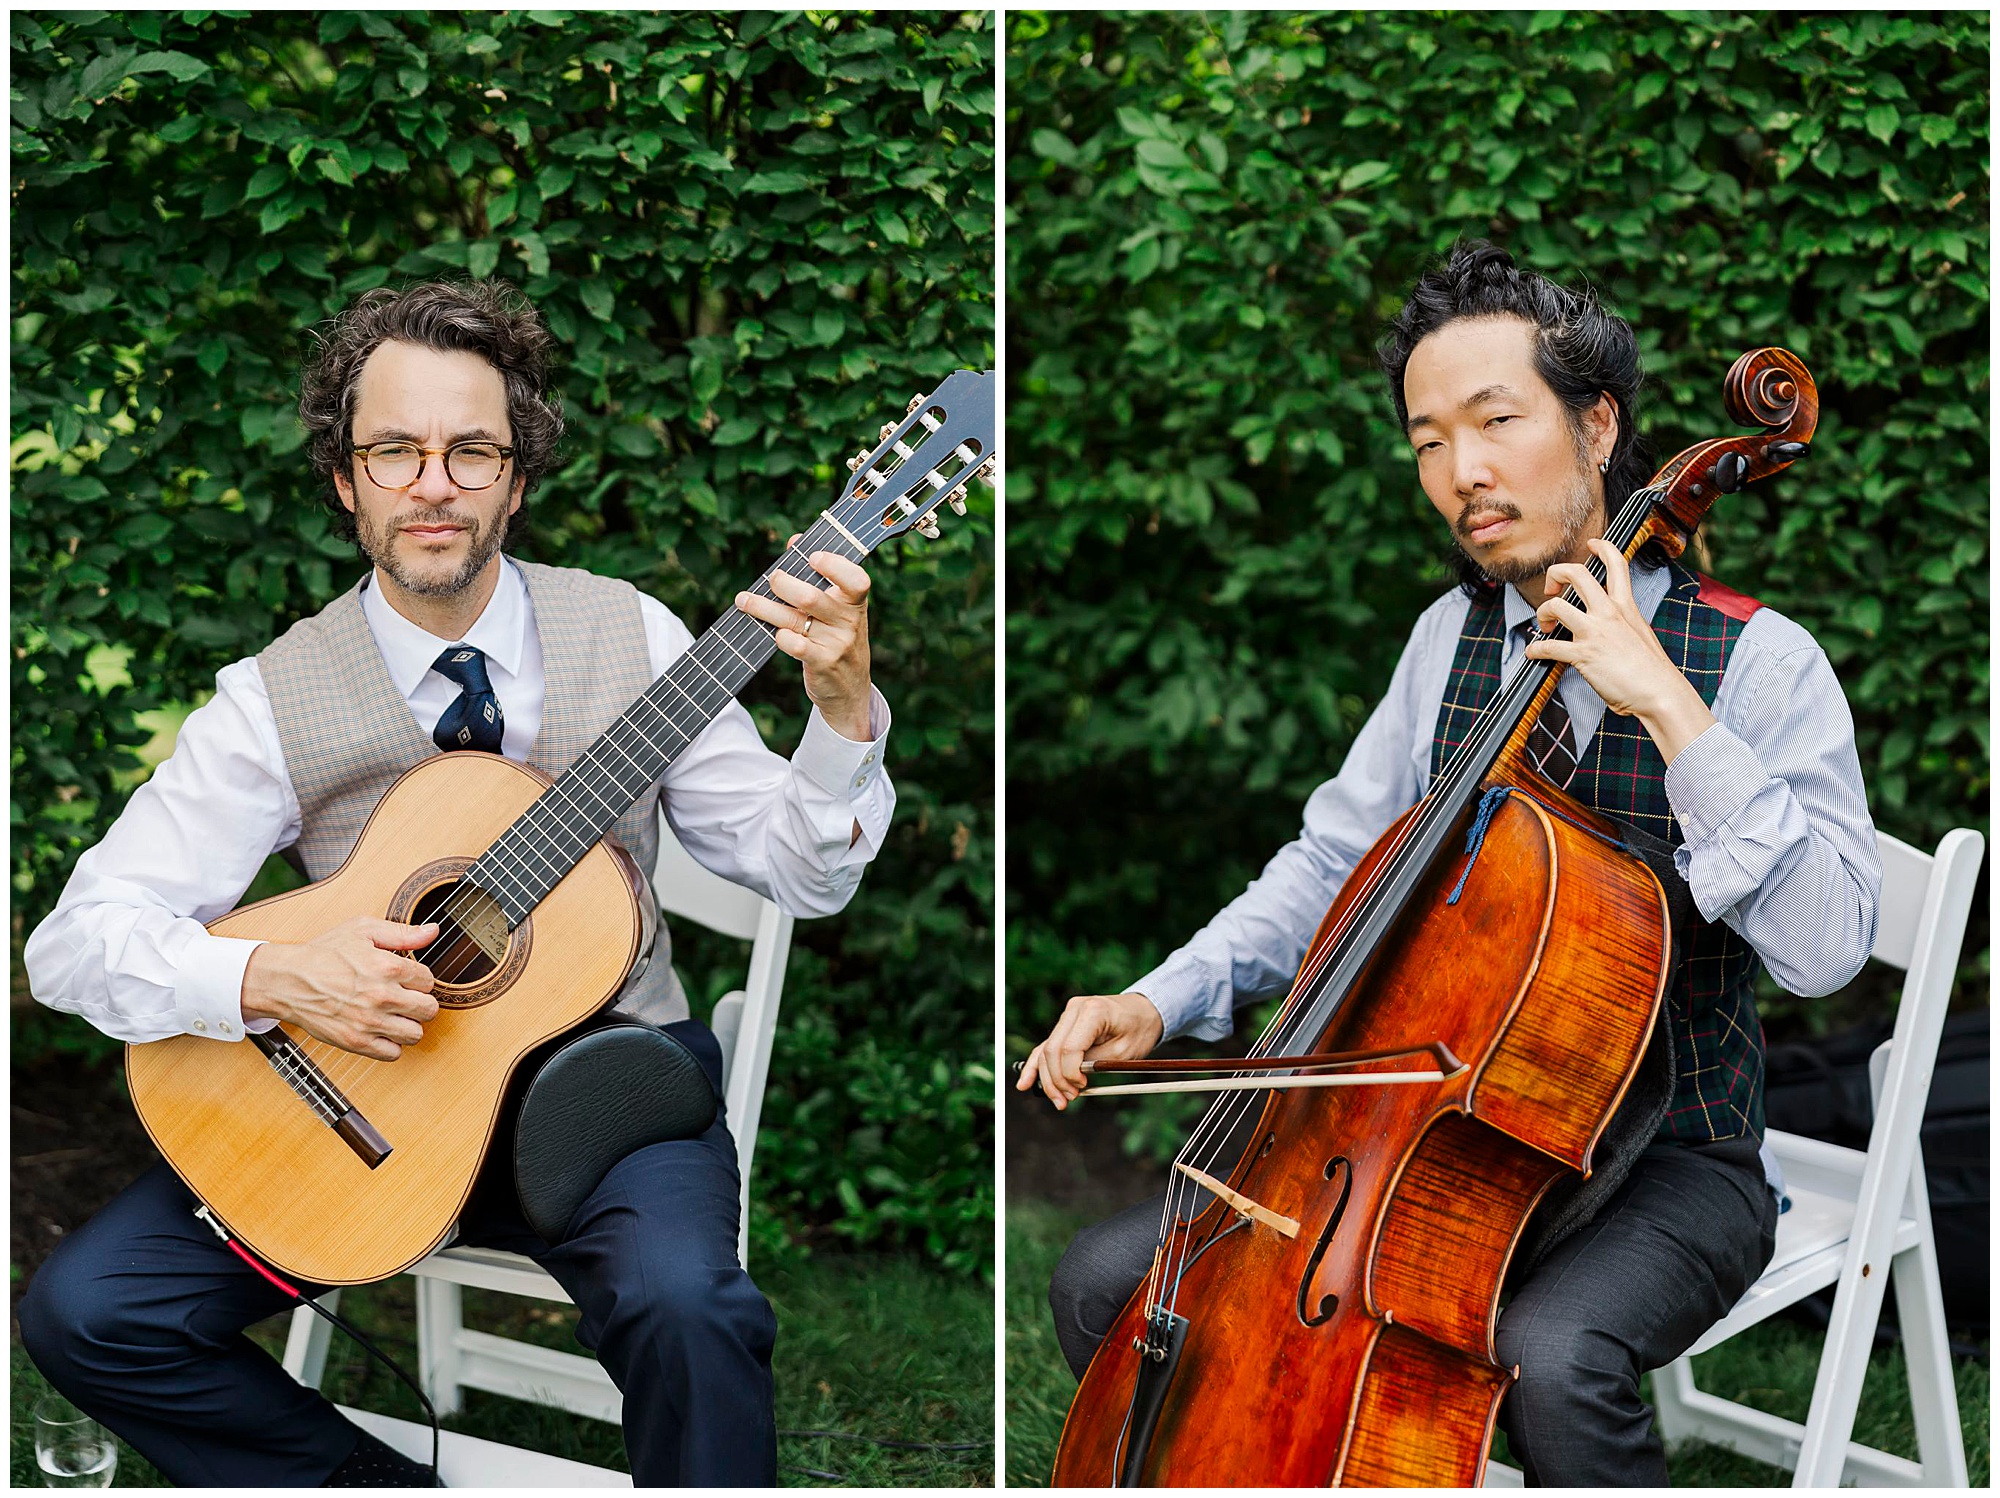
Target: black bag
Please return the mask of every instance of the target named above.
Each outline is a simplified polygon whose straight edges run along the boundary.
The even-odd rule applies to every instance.
[[[1982,1009],[1946,1017],[1920,1135],[1946,1318],[1953,1330],[1977,1338],[1985,1337],[1990,1313],[1989,1011]],[[1873,1120],[1867,1068],[1873,1049],[1892,1034],[1892,1025],[1877,1022],[1816,1041],[1771,1046],[1767,1059],[1766,1114],[1771,1127],[1865,1150]],[[1804,1316],[1823,1326],[1831,1310],[1831,1289],[1800,1303]],[[1894,1295],[1884,1297],[1883,1323],[1895,1325]]]
[[[512,1136],[515,1191],[524,1221],[545,1243],[558,1243],[577,1210],[614,1165],[636,1150],[655,1143],[702,1134],[715,1122],[719,1109],[721,1059],[718,1044],[706,1027],[689,1020],[664,1028],[623,1016],[602,1015],[544,1045],[522,1061],[501,1138]]]

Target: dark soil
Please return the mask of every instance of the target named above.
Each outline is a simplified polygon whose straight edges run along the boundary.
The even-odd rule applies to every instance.
[[[72,1055],[50,1054],[29,1065],[14,1065],[11,1078],[12,1214],[11,1224],[12,1305],[62,1236],[78,1227],[129,1183],[159,1160],[122,1087],[122,1074],[113,1066]]]

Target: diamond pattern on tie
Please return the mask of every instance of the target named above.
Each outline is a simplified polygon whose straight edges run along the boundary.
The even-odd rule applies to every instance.
[[[460,696],[448,707],[433,730],[432,738],[442,750],[466,749],[500,753],[505,721],[488,679],[483,653],[474,647],[458,646],[445,650],[431,668],[461,688]]]
[[[1558,788],[1567,788],[1578,769],[1578,755],[1570,717],[1558,692],[1552,695],[1545,709],[1530,729],[1527,744],[1528,755],[1538,774]]]

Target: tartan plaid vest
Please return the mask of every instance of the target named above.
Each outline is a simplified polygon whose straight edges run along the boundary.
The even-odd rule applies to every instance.
[[[1763,1132],[1764,1045],[1752,994],[1760,960],[1742,937],[1720,921],[1700,924],[1666,990],[1669,1024],[1675,1042],[1676,1086],[1658,1137],[1709,1142]],[[1575,800],[1677,846],[1685,841],[1664,790],[1665,763],[1639,720],[1607,710],[1589,745],[1583,748],[1568,792]],[[1654,633],[1670,658],[1712,707],[1735,643],[1755,603],[1670,563],[1671,584],[1653,619]],[[1435,778],[1499,688],[1505,621],[1501,590],[1470,604],[1434,733],[1430,773]]]

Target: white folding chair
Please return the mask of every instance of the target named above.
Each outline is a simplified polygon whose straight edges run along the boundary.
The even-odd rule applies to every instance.
[[[1652,1375],[1656,1414],[1663,1441],[1697,1438],[1794,1471],[1794,1487],[1830,1487],[1843,1484],[1966,1487],[1969,1481],[1943,1312],[1941,1290],[1919,1142],[1920,1127],[1983,847],[1979,832],[1957,827],[1928,855],[1878,831],[1883,879],[1873,957],[1907,971],[1893,1033],[1870,1058],[1874,1121],[1865,1153],[1773,1129],[1766,1136],[1782,1166],[1791,1207],[1780,1218],[1772,1262],[1734,1308],[1682,1357]],[[1691,1359],[1828,1285],[1837,1286],[1807,1421],[1802,1425],[1699,1390],[1694,1383]],[[1893,1277],[1921,1461],[1914,1462],[1854,1444],[1850,1439],[1885,1287]],[[1486,1486],[1519,1486],[1520,1473],[1490,1462]]]
[[[487,1390],[615,1423],[620,1419],[621,1395],[597,1361],[464,1327],[461,1291],[468,1286],[568,1304],[569,1298],[555,1281],[525,1256],[489,1249],[448,1246],[408,1270],[416,1278],[420,1383],[441,1416],[459,1411],[464,1387]],[[703,868],[675,840],[662,814],[654,890],[665,916],[753,942],[746,985],[719,1000],[709,1020],[723,1051],[725,1113],[737,1146],[741,1181],[739,1255],[747,1265],[749,1180],[794,920],[770,901]],[[560,1486],[591,1482],[592,1469],[449,1433],[440,1458],[451,1485]],[[303,1305],[293,1313],[284,1360],[288,1373],[315,1388],[323,1375],[331,1327]],[[429,1458],[429,1428],[347,1410],[386,1442],[423,1461]],[[600,1479],[619,1480],[622,1474],[599,1473]],[[339,1291],[322,1299],[332,1309]]]

